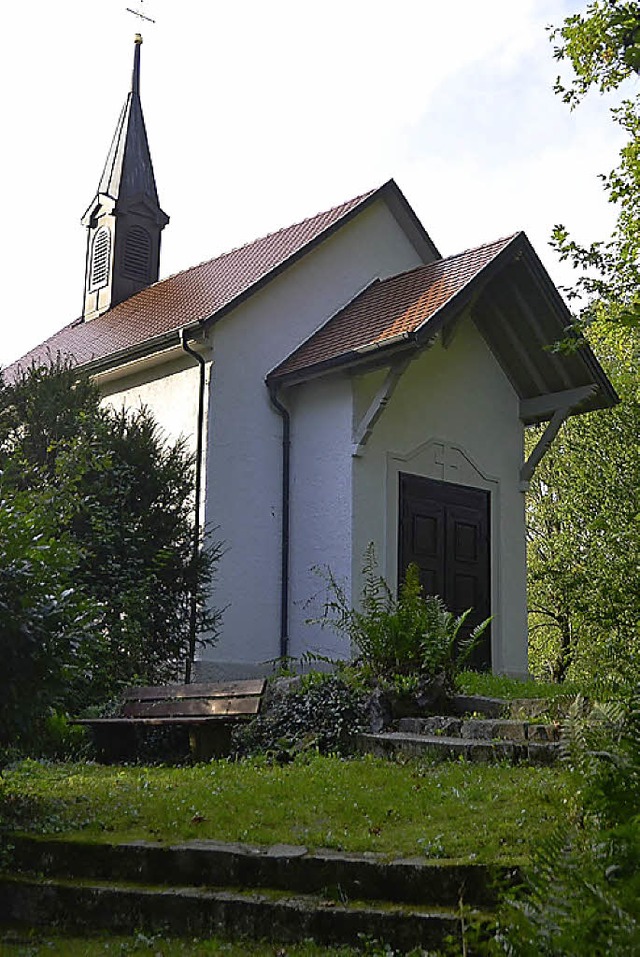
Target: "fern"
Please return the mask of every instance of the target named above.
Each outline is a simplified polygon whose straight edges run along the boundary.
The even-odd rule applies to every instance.
[[[571,810],[554,835],[542,843],[527,876],[524,895],[505,904],[495,942],[501,952],[519,957],[572,957],[576,955],[631,957],[640,951],[640,694],[636,692],[630,701],[590,705],[580,696],[573,702],[563,729],[563,755],[576,775],[576,808]]]
[[[363,566],[363,585],[359,610],[351,606],[347,599],[346,591],[328,568],[324,574],[328,595],[321,618],[312,621],[347,634],[357,651],[361,661],[377,678],[418,674],[429,679],[440,676],[452,685],[455,672],[468,657],[490,619],[477,626],[468,638],[460,641],[460,633],[471,611],[465,611],[456,618],[437,595],[424,597],[417,566],[410,564],[396,598],[384,578],[379,574],[374,546],[372,542],[366,549]]]

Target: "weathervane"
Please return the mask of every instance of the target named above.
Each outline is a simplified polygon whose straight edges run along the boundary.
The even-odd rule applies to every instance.
[[[142,20],[146,21],[150,23],[155,23],[156,21],[152,18],[146,15],[143,11],[143,6],[144,0],[138,0],[137,8],[130,7],[126,7],[126,10]]]

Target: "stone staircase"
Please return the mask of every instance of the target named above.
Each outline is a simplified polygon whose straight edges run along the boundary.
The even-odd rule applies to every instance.
[[[23,837],[14,839],[10,871],[0,875],[0,915],[11,926],[56,927],[75,933],[102,931],[128,933],[140,930],[172,936],[250,938],[286,943],[310,938],[323,945],[340,945],[377,940],[398,952],[439,947],[446,938],[461,939],[463,923],[472,916],[489,921],[497,900],[497,887],[503,888],[518,878],[515,868],[431,861],[421,858],[390,860],[374,854],[344,854],[327,850],[312,852],[303,847],[285,845],[266,848],[205,841],[166,846],[143,841],[124,844],[95,844]]]
[[[453,715],[402,717],[394,720],[389,728],[373,733],[358,734],[357,744],[359,750],[382,758],[415,757],[438,761],[462,759],[482,763],[497,761],[551,765],[557,760],[560,750],[560,732],[558,722],[542,722],[538,716],[546,711],[547,703],[538,699],[526,699],[510,702],[501,699],[459,696],[452,700]]]

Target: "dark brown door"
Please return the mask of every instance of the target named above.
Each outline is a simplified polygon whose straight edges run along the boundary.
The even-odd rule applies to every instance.
[[[400,474],[399,574],[402,579],[409,564],[414,561],[420,571],[420,579],[426,594],[439,595],[456,616],[470,607],[473,611],[466,621],[463,637],[490,615],[490,568],[489,525],[490,495],[487,491],[406,474]],[[486,630],[468,664],[476,668],[491,668],[490,628]]]

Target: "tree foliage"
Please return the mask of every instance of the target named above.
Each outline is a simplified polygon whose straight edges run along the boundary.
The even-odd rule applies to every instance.
[[[79,555],[67,536],[61,537],[52,516],[51,500],[47,493],[16,491],[3,487],[0,503],[0,657],[2,661],[0,684],[0,752],[28,737],[37,721],[59,697],[64,679],[65,663],[69,662],[90,621],[86,608],[69,584]]]
[[[617,91],[620,95],[611,110],[614,123],[624,131],[625,137],[618,166],[602,178],[610,202],[616,207],[617,217],[612,235],[583,246],[572,239],[564,225],[555,226],[553,243],[562,260],[569,260],[581,274],[570,296],[587,298],[580,317],[582,327],[598,316],[627,325],[640,325],[640,97],[636,75],[640,70],[640,6],[626,0],[597,0],[588,4],[585,13],[568,17],[561,26],[552,31],[555,58],[569,63],[574,74],[567,84],[559,76],[555,89],[573,109],[587,93],[594,89],[604,94]]]
[[[637,811],[640,798],[640,698],[636,692],[625,704],[613,703],[589,708],[578,698],[563,729],[565,756],[577,779],[573,808],[570,804],[556,831],[541,842],[525,875],[525,893],[518,899],[508,900],[502,908],[493,952],[518,957],[570,957],[580,954],[632,957],[640,952],[640,824]]]
[[[183,439],[169,445],[147,408],[130,412],[102,406],[96,386],[71,366],[58,360],[46,368],[29,368],[0,389],[0,490],[20,505],[20,516],[48,547],[38,552],[41,560],[37,573],[48,595],[73,595],[91,617],[91,627],[72,639],[65,621],[62,638],[56,631],[61,666],[52,670],[52,675],[64,676],[64,704],[73,710],[105,700],[129,682],[159,683],[180,676],[188,653],[189,594],[194,586],[198,591],[198,628],[201,643],[215,641],[219,616],[207,603],[220,546],[211,543],[202,549],[196,568],[192,563],[193,460]],[[17,554],[23,549],[23,562],[29,563],[28,534],[16,541]],[[29,609],[25,610],[25,628],[30,629]]]
[[[530,666],[535,674],[561,678],[568,677],[600,685],[600,691],[611,691],[633,682],[640,676],[640,428],[640,330],[617,327],[600,320],[591,327],[590,336],[621,396],[621,404],[614,409],[570,418],[535,472],[527,499],[530,631]]]

